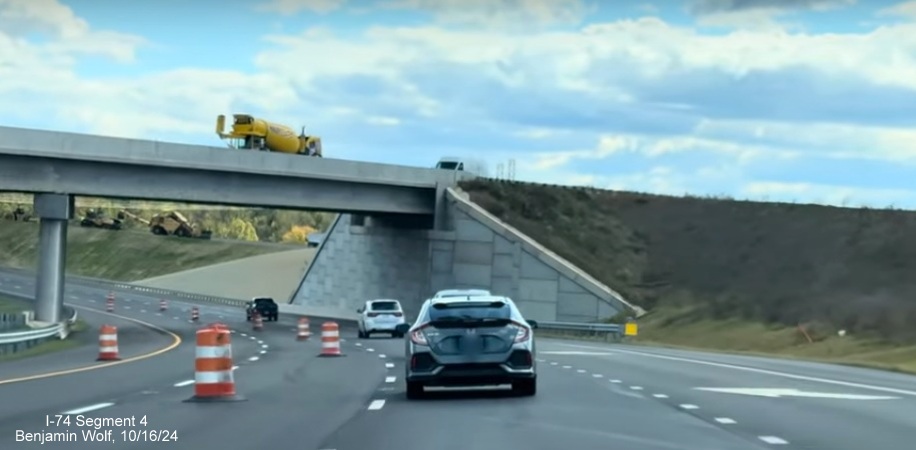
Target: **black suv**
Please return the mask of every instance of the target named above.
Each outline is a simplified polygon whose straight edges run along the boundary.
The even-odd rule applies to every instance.
[[[254,298],[252,301],[248,302],[246,309],[246,320],[251,321],[256,312],[263,320],[273,321],[278,321],[278,304],[271,298]]]

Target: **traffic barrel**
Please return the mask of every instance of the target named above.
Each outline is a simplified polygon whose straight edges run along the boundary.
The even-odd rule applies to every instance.
[[[237,394],[233,374],[233,363],[231,343],[231,332],[224,324],[213,324],[196,331],[195,375],[194,396],[184,401],[189,402],[222,401],[239,401],[245,399]]]
[[[109,292],[109,293],[106,298],[106,311],[109,312],[114,312],[114,300],[115,300],[113,292]]]
[[[308,340],[310,337],[309,319],[306,317],[302,317],[298,320],[297,331],[297,340]]]
[[[101,325],[99,333],[99,353],[97,361],[115,361],[120,360],[117,338],[117,327],[110,325]]]
[[[322,323],[321,334],[321,351],[319,355],[323,357],[338,356],[343,356],[340,346],[340,342],[339,327],[337,323],[332,321]]]
[[[260,314],[256,313],[255,313],[253,317],[252,324],[253,322],[253,330],[259,331],[262,330],[263,326],[263,320]]]
[[[191,320],[194,321],[198,321],[199,319],[199,308],[195,306],[191,308]]]
[[[160,299],[159,306],[160,311],[166,311],[168,308],[168,304],[167,300],[163,299]]]

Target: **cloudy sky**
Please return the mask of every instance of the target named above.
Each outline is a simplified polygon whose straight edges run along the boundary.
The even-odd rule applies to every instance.
[[[228,0],[220,2],[157,0],[0,0],[0,124],[222,146],[214,132],[215,115],[245,112],[321,135],[327,157],[430,166],[443,154],[485,159],[495,175],[498,165],[514,159],[517,179],[675,194],[726,195],[746,198],[916,208],[916,1],[846,0],[602,0]]]

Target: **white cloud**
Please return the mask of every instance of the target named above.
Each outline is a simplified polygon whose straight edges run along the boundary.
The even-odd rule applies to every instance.
[[[0,103],[22,105],[7,115],[54,117],[61,128],[101,134],[180,140],[182,135],[213,139],[213,116],[240,107],[292,126],[307,121],[310,131],[323,136],[329,155],[335,146],[341,157],[354,157],[361,151],[383,157],[377,146],[413,140],[424,152],[463,150],[506,158],[508,141],[522,138],[530,149],[519,161],[521,174],[547,179],[678,193],[700,186],[698,178],[736,181],[745,165],[814,152],[831,156],[916,161],[916,131],[877,125],[842,123],[825,114],[822,122],[793,123],[782,117],[805,105],[787,96],[774,112],[761,107],[740,119],[712,118],[706,107],[729,96],[729,85],[745,83],[753,76],[774,76],[803,68],[818,77],[817,89],[850,79],[852,84],[916,90],[916,24],[896,23],[863,34],[803,34],[772,28],[706,35],[650,17],[587,26],[579,30],[520,33],[490,26],[505,21],[534,26],[576,23],[586,11],[580,2],[537,0],[511,2],[515,8],[495,10],[490,2],[405,0],[399,5],[431,12],[443,24],[458,24],[462,27],[373,27],[358,38],[344,38],[324,28],[308,28],[300,33],[265,37],[265,49],[252,57],[260,73],[179,68],[132,79],[88,79],[77,76],[76,63],[87,53],[129,63],[143,38],[94,28],[55,1],[0,2]],[[576,173],[569,166],[582,161],[596,164],[620,155],[645,155],[656,169],[643,173],[609,175]],[[730,168],[716,163],[693,173],[666,164],[664,157],[710,152],[730,162]],[[655,91],[689,92],[695,82],[717,76],[712,96],[699,99],[648,99]],[[327,12],[339,1],[274,1],[275,11],[291,14],[297,7]],[[647,118],[642,128],[670,126],[670,117],[691,119],[679,131],[626,130],[635,115],[664,114]],[[24,38],[39,30],[50,37],[38,44]],[[750,102],[771,94],[748,93],[737,103]],[[587,128],[580,117],[596,118]],[[371,138],[359,132],[371,125]]]
[[[345,4],[347,0],[269,0],[257,6],[258,10],[269,12],[274,12],[288,16],[304,11],[308,11],[320,13],[327,13],[339,9]]]
[[[409,9],[429,12],[439,21],[445,24],[499,26],[503,31],[508,27],[519,29],[530,29],[537,26],[580,23],[589,9],[582,0],[390,0],[382,3],[385,7],[397,9]]]
[[[898,16],[907,18],[916,19],[916,1],[906,1],[908,2],[899,3],[895,5],[878,11],[877,16]]]
[[[740,191],[740,195],[756,199],[764,199],[772,201],[805,202],[854,207],[869,205],[875,207],[899,207],[906,204],[912,205],[916,190],[868,188],[851,187],[847,185],[833,185],[810,183],[790,183],[758,181],[746,184]]]

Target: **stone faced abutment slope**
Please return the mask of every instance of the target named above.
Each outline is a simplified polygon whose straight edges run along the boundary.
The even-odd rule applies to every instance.
[[[340,215],[328,233],[291,302],[303,306],[316,306],[351,311],[359,307],[364,300],[375,298],[398,298],[410,312],[415,312],[422,301],[437,290],[454,287],[483,288],[512,297],[530,319],[550,321],[592,321],[610,317],[628,308],[641,312],[641,308],[630,304],[619,294],[473,203],[460,191],[450,188],[446,192],[445,219],[446,231],[399,229],[382,221],[369,221],[364,225],[356,225],[350,215]]]

